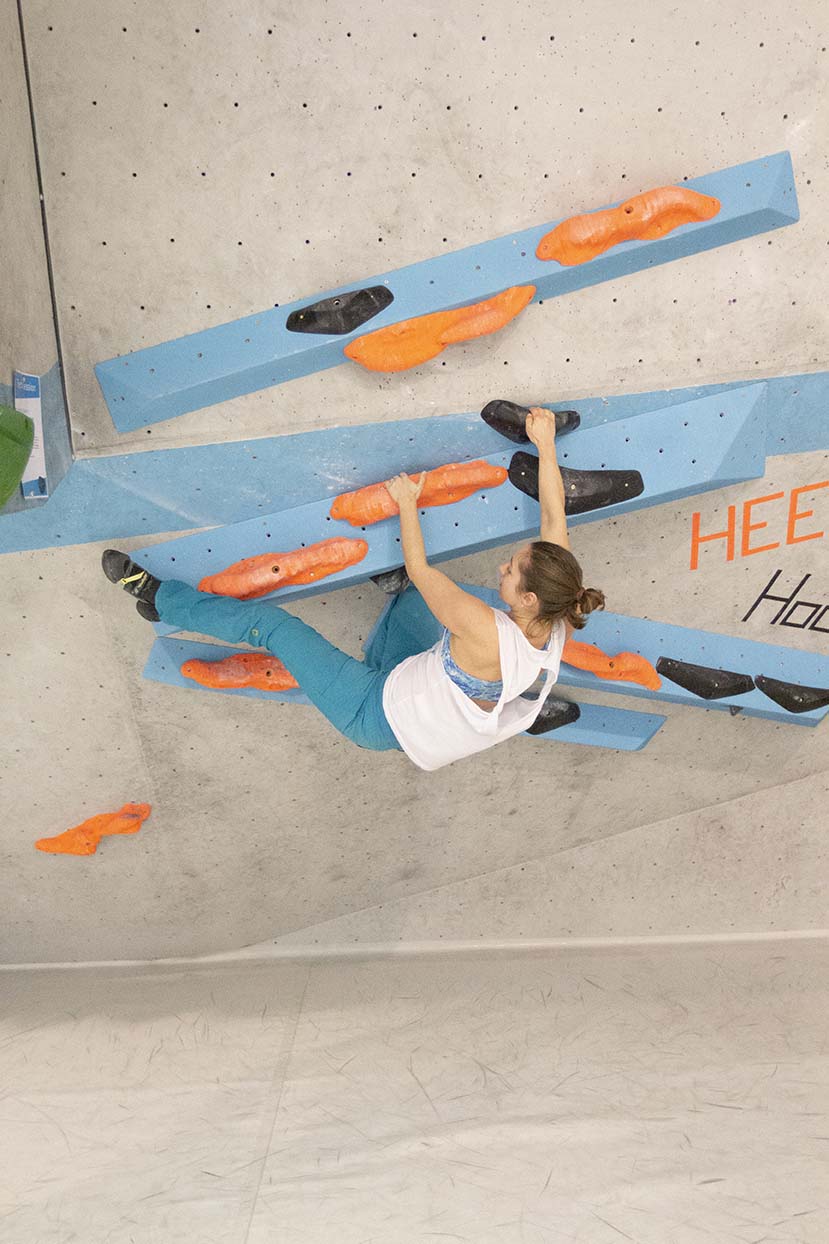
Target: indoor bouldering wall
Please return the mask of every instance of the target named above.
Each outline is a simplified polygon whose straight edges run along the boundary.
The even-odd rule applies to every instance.
[[[827,38],[812,0],[754,9],[750,25],[712,2],[658,14],[639,2],[621,14],[598,2],[578,14],[393,4],[354,14],[313,2],[299,14],[183,3],[157,15],[123,3],[26,1],[2,10],[17,156],[8,159],[3,258],[36,271],[38,283],[8,294],[1,314],[4,384],[16,367],[33,372],[65,381],[75,461],[58,488],[35,512],[0,515],[2,653],[6,663],[2,954],[7,964],[149,959],[225,952],[247,947],[789,932],[823,928],[820,814],[826,795],[829,664],[829,362],[826,350]],[[184,662],[205,658],[204,636],[153,629],[101,575],[100,552],[114,544],[194,583],[240,559],[336,537],[365,541],[365,556],[326,579],[280,589],[290,608],[351,654],[359,656],[389,598],[372,579],[399,565],[395,519],[353,525],[337,518],[333,500],[396,473],[487,460],[498,481],[428,512],[423,525],[441,568],[482,593],[497,585],[497,564],[535,529],[532,446],[511,441],[480,414],[493,401],[576,412],[558,446],[573,491],[572,542],[588,581],[606,592],[607,609],[578,637],[602,650],[587,668],[566,665],[558,688],[580,717],[429,775],[398,754],[356,750],[290,688],[205,688],[180,673]],[[85,857],[34,846],[128,804],[152,807],[141,827],[107,836]],[[574,220],[605,212],[601,249],[578,250]],[[617,653],[629,652],[645,682],[615,677]]]

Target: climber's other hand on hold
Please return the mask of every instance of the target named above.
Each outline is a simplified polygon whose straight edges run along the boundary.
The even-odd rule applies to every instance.
[[[415,505],[421,494],[425,478],[425,471],[417,479],[413,479],[406,473],[399,474],[385,482],[386,489],[400,509],[407,504]]]
[[[540,453],[555,453],[556,422],[554,413],[543,408],[533,406],[526,418],[525,425],[526,433],[530,440],[538,449]]]

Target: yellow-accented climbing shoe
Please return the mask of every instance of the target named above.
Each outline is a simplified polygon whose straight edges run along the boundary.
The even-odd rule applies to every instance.
[[[102,556],[102,567],[108,580],[120,586],[130,594],[136,598],[138,611],[147,620],[158,621],[159,616],[155,608],[155,596],[161,582],[147,570],[131,560],[127,554],[113,549],[106,549]]]

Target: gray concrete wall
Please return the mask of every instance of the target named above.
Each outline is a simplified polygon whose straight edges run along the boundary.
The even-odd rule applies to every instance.
[[[40,374],[54,367],[57,355],[31,123],[17,6],[12,0],[5,0],[0,6],[0,52],[2,58],[3,106],[0,116],[0,230],[3,262],[3,296],[0,302],[0,385],[10,386],[14,369]]]
[[[532,3],[521,10],[392,3],[354,15],[314,1],[294,16],[254,2],[243,13],[185,2],[163,13],[105,2],[23,2],[75,447],[80,454],[219,441],[479,408],[493,396],[545,401],[826,368],[827,54],[816,0],[743,10],[707,2],[658,12],[639,0],[624,9],[594,1],[568,17]],[[103,543],[3,556],[2,659],[7,665],[8,760],[3,769],[1,960],[18,963],[193,956],[286,937],[292,943],[500,938],[825,928],[819,814],[826,801],[826,733],[667,705],[667,725],[643,754],[625,755],[524,740],[429,776],[398,756],[357,752],[311,710],[175,691],[140,679],[152,633],[97,568]],[[792,151],[802,215],[800,225],[533,307],[512,327],[399,377],[379,377],[344,366],[123,437],[115,433],[92,371],[94,362],[396,266],[786,148]],[[820,599],[829,600],[826,538],[726,563],[714,547],[697,572],[687,570],[691,512],[700,508],[711,531],[728,505],[827,478],[826,452],[771,458],[766,480],[577,529],[573,547],[614,610],[826,652],[824,635],[770,627],[767,614],[739,620],[777,567],[791,583],[808,571]],[[129,800],[149,800],[154,813],[138,836],[109,841],[89,860],[42,856],[33,841]],[[296,611],[354,654],[383,602],[376,590],[359,588],[298,605]],[[448,564],[455,577],[491,583],[497,551]],[[813,497],[815,531],[829,528],[826,491]]]

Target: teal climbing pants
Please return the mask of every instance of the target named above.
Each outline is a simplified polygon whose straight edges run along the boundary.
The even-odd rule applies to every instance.
[[[243,601],[201,592],[177,580],[166,580],[157,590],[156,607],[162,621],[178,628],[235,643],[244,643],[271,651],[293,675],[305,695],[340,733],[358,746],[371,750],[401,750],[383,711],[382,692],[389,672],[405,658],[430,647],[440,636],[442,629],[414,587],[390,600],[367,645],[365,662],[343,653],[303,621],[271,602]]]

